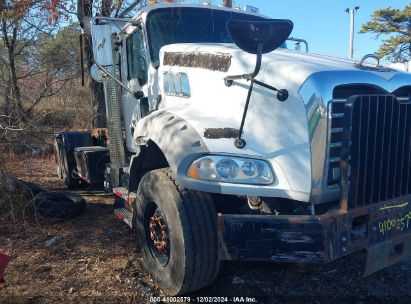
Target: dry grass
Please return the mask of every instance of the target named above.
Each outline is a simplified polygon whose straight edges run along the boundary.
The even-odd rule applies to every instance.
[[[138,303],[146,303],[153,293],[160,294],[155,289],[150,279],[142,270],[140,257],[136,249],[134,236],[130,229],[117,220],[112,213],[111,196],[98,193],[90,195],[85,192],[79,192],[88,202],[85,213],[80,217],[69,220],[55,220],[40,218],[37,223],[30,218],[14,224],[4,216],[0,216],[0,250],[12,257],[12,262],[7,270],[6,283],[0,290],[0,302],[9,303],[53,303],[57,302]],[[23,159],[8,162],[8,168],[21,178],[39,183],[53,190],[62,188],[62,183],[56,179],[53,160],[49,158],[41,159]],[[55,236],[60,239],[53,245],[47,248],[43,243]]]
[[[135,237],[130,229],[113,216],[112,196],[85,190],[76,192],[88,201],[85,213],[74,219],[61,221],[39,218],[38,224],[30,218],[15,225],[0,215],[0,250],[11,256],[12,261],[6,273],[6,284],[0,287],[0,303],[150,303],[150,296],[162,295],[150,278],[143,270],[141,257],[137,251]],[[205,289],[189,294],[193,298],[200,296],[220,296],[232,298],[236,296],[257,297],[259,303],[402,303],[411,303],[411,258],[405,261],[381,271],[367,278],[362,277],[365,254],[355,254],[326,265],[309,265],[224,262],[215,283]],[[26,180],[40,183],[49,189],[55,190],[63,188],[62,182],[56,177],[53,158],[33,159],[7,160],[9,170]],[[56,236],[60,239],[53,246],[45,247],[44,242]],[[245,284],[233,284],[234,277],[240,277]]]
[[[46,177],[48,173],[42,168],[34,168],[32,162],[26,160],[32,158],[26,155],[23,155],[17,158],[3,153],[1,158],[0,169],[0,191],[3,195],[0,199],[0,209],[3,220],[12,223],[25,225],[27,223],[31,221],[38,223],[38,215],[35,209],[33,198],[34,195],[29,188],[26,188],[16,182],[15,177],[17,176],[26,180],[32,180],[37,184],[47,181]],[[47,157],[37,160],[41,162],[50,162],[50,157]]]

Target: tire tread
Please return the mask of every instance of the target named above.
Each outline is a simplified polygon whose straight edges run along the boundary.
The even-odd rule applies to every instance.
[[[148,174],[154,174],[160,177],[161,180],[165,179],[164,182],[171,181],[180,198],[180,202],[178,208],[180,207],[181,223],[186,234],[186,246],[185,250],[186,256],[186,267],[184,280],[178,294],[182,294],[205,287],[214,281],[218,272],[220,264],[218,248],[217,217],[214,205],[211,197],[209,194],[188,189],[178,184],[170,167],[149,172]]]

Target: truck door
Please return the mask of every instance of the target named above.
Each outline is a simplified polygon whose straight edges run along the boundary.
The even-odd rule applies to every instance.
[[[139,120],[149,114],[149,101],[148,97],[149,93],[148,86],[148,66],[146,46],[144,39],[144,33],[142,27],[138,27],[132,32],[126,36],[123,42],[123,62],[126,62],[123,66],[122,77],[124,85],[130,90],[138,94],[133,95],[124,90],[122,92],[122,104],[127,146],[128,150],[133,152],[137,152],[137,147],[132,139],[134,131],[134,128],[138,120]]]

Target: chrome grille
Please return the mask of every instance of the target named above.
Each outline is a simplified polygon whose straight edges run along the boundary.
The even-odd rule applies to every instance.
[[[411,193],[411,103],[398,99],[393,95],[357,95],[349,98],[346,105],[342,152],[342,181],[342,200],[347,202],[349,210],[360,207],[401,197]]]
[[[346,102],[350,96],[359,95],[371,95],[369,94],[384,95],[389,94],[388,92],[379,87],[370,85],[343,85],[335,88],[333,92],[333,99],[329,105],[330,129],[330,139],[328,149],[328,163],[327,182],[329,187],[339,186],[341,179],[340,167],[342,142],[343,138],[343,131],[345,119],[344,114]],[[398,101],[403,102],[410,101],[411,91],[411,86],[405,86],[392,93],[396,96]]]

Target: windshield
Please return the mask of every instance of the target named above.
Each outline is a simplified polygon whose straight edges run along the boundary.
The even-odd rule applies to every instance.
[[[162,47],[169,44],[182,43],[233,43],[226,27],[227,22],[232,19],[239,20],[265,20],[261,17],[229,11],[218,10],[207,8],[168,8],[166,9],[160,9],[150,12],[147,18],[147,29],[150,51],[150,55],[152,62],[155,66],[159,66],[159,52]]]

